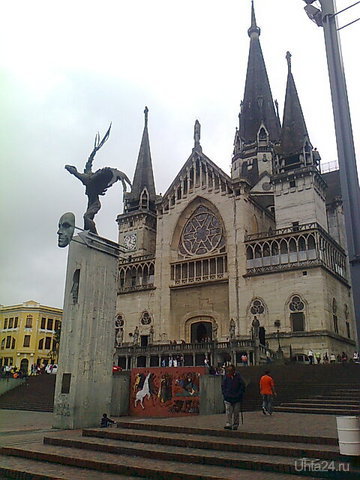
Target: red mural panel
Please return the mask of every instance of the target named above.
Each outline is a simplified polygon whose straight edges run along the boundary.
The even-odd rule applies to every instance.
[[[147,417],[162,417],[193,415],[199,413],[200,375],[207,373],[206,367],[159,367],[157,368],[137,368],[132,370],[131,377],[129,415]]]

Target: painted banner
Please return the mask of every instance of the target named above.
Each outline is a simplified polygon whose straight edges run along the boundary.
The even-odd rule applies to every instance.
[[[200,376],[207,373],[206,367],[158,367],[156,368],[136,368],[131,371],[130,402],[129,409],[129,415],[147,417],[163,417],[193,415],[199,413],[200,385]]]

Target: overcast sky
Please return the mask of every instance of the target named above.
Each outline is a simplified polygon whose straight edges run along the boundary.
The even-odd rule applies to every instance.
[[[164,193],[190,154],[193,146],[193,125],[197,118],[201,124],[201,143],[205,154],[229,174],[234,134],[244,87],[249,45],[250,0],[119,0],[83,1],[20,0],[2,3],[0,24],[0,103],[1,107],[0,130],[1,147],[0,210],[1,245],[0,252],[0,304],[9,305],[31,300],[62,308],[67,250],[58,248],[56,231],[59,217],[65,212],[74,211],[78,227],[84,226],[82,218],[87,202],[82,183],[63,169],[65,164],[71,164],[82,170],[91,150],[96,132],[104,133],[111,122],[113,126],[109,140],[95,158],[93,169],[109,166],[120,169],[133,178],[143,128],[145,104],[149,109],[149,132],[157,193]],[[323,31],[306,17],[303,0],[255,0],[257,24],[261,27],[261,42],[274,99],[278,99],[282,116],[287,70],[285,55],[288,49],[292,55],[292,68],[312,143],[320,152],[323,162],[335,161],[337,157],[323,37]],[[342,30],[341,36],[357,155],[360,159],[359,64],[355,47],[359,42],[360,22]],[[112,240],[117,240],[116,215],[122,212],[122,189],[118,181],[102,199],[102,208],[95,218],[99,234]],[[341,25],[360,15],[357,6],[339,18]],[[337,0],[338,11],[354,2],[350,0]]]

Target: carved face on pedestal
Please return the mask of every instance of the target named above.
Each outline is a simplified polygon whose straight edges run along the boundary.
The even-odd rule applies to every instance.
[[[66,247],[70,242],[73,236],[75,227],[75,215],[71,212],[67,212],[60,217],[57,234],[58,236],[58,247]]]

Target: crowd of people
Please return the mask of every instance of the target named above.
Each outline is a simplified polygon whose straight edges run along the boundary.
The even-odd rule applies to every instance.
[[[336,354],[332,352],[330,356],[326,351],[322,356],[320,352],[314,352],[310,349],[307,354],[309,361],[309,365],[325,363],[323,364],[334,363],[345,363],[351,361],[355,363],[359,363],[360,356],[358,351],[354,351],[353,356],[349,358],[349,356],[344,352]]]

